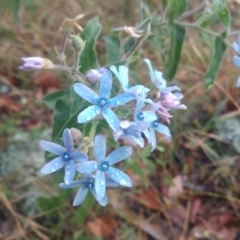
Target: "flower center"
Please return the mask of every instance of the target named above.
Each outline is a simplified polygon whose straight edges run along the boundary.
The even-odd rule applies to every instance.
[[[109,164],[107,161],[103,161],[105,162],[100,163],[100,170],[105,172],[106,171],[107,171],[110,165]]]
[[[103,109],[108,107],[109,103],[108,99],[107,99],[103,97],[102,97],[98,99],[97,105],[98,107]]]
[[[62,155],[63,162],[64,161],[70,161],[71,159],[71,153],[69,152],[64,152]]]
[[[142,121],[144,120],[144,117],[142,112],[139,112],[136,116],[137,120]]]
[[[93,188],[94,188],[94,179],[92,178],[90,178],[86,180],[85,183],[85,187],[90,189]]]
[[[154,120],[156,121],[153,121],[151,125],[152,127],[153,128],[157,128],[159,123],[158,124],[158,120]]]

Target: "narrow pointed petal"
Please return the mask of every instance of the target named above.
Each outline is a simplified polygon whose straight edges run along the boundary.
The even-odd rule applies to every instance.
[[[240,68],[240,57],[236,56],[234,56],[232,60],[234,65],[239,68]]]
[[[156,138],[155,131],[152,127],[150,130],[150,142],[152,146],[151,152],[152,151],[156,148]]]
[[[170,131],[168,127],[164,125],[159,123],[157,127],[155,127],[155,130],[161,134],[165,135],[166,136],[171,136],[171,135]]]
[[[81,186],[78,191],[75,197],[73,202],[73,206],[77,206],[81,204],[84,200],[85,199],[88,192],[88,188],[84,187],[86,186]]]
[[[63,135],[63,139],[65,147],[67,150],[67,151],[72,152],[73,152],[74,149],[72,137],[69,129],[68,128],[64,130]]]
[[[123,105],[136,98],[135,97],[133,94],[129,93],[124,93],[119,95],[115,97],[114,97],[109,100],[109,106],[112,107],[116,107],[122,105]]]
[[[75,83],[73,86],[74,89],[77,94],[87,101],[93,104],[95,104],[99,97],[95,92],[88,87],[81,83]]]
[[[95,161],[88,161],[78,164],[75,165],[77,171],[83,174],[87,174],[95,171],[98,170],[98,163]]]
[[[64,183],[60,183],[58,184],[59,186],[60,187],[64,189],[74,188],[75,187],[83,184],[85,180],[86,179],[82,179],[74,181],[73,181],[69,184]]]
[[[117,116],[110,108],[107,108],[102,110],[102,114],[109,125],[113,131],[118,131],[120,128],[120,124],[119,120]]]
[[[67,162],[65,168],[65,172],[64,181],[66,184],[70,184],[73,180],[75,175],[75,165],[74,161],[71,160]]]
[[[91,120],[92,119],[96,116],[101,113],[101,111],[99,107],[95,105],[87,107],[85,110],[83,110],[78,116],[78,123],[84,123]]]
[[[150,60],[146,58],[142,60],[147,64],[149,70],[149,74],[152,81],[153,81],[154,72],[150,61]]]
[[[44,140],[40,141],[40,146],[46,151],[53,153],[57,155],[62,155],[66,150],[65,148],[59,145],[52,142],[42,141]]]
[[[58,157],[56,158],[44,165],[44,166],[41,170],[42,173],[45,174],[50,174],[58,170],[64,166],[65,164],[65,163],[62,159],[62,157]]]
[[[128,76],[128,70],[127,66],[120,66],[119,68],[119,72],[118,72],[116,67],[113,64],[111,67],[110,65],[110,70],[112,71],[119,81],[121,85],[123,90],[127,90],[128,88],[129,83]]]
[[[121,171],[115,168],[111,167],[107,170],[108,177],[109,176],[111,178],[115,181],[124,186],[131,187],[132,187],[132,181],[128,175]]]
[[[105,194],[103,198],[99,200],[97,200],[97,196],[96,192],[94,188],[90,189],[94,197],[98,202],[100,205],[105,206],[108,204],[108,198],[106,194]]]
[[[105,137],[104,137],[101,135],[96,135],[94,141],[94,155],[96,158],[96,160],[101,161],[105,159],[106,153],[106,141]]]
[[[105,176],[104,172],[103,172],[99,170],[99,171],[96,172],[95,181],[95,188],[97,195],[97,200],[100,199],[102,199],[104,197],[106,189],[105,180]]]
[[[80,151],[76,151],[72,153],[72,157],[74,161],[81,163],[87,161],[88,157],[86,154]]]
[[[111,92],[112,86],[112,74],[109,70],[105,70],[101,77],[100,82],[100,97],[109,98]]]
[[[110,165],[111,165],[123,160],[127,158],[132,155],[133,151],[134,150],[130,147],[128,146],[124,146],[122,147],[121,147],[117,149],[112,152],[106,157],[106,162],[107,160]]]

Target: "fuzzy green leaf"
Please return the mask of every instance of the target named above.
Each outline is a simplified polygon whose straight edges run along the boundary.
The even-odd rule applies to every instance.
[[[218,15],[218,17],[220,22],[226,30],[229,30],[231,22],[231,16],[229,10],[225,7],[223,7],[220,11]]]
[[[169,22],[168,27],[168,29],[170,37],[170,44],[168,56],[168,60],[164,65],[164,72],[163,74],[165,79],[170,81],[171,80],[173,79],[176,73],[181,56],[182,46],[185,35],[185,28],[179,26],[173,23]]]
[[[213,50],[209,66],[206,74],[204,78],[205,86],[207,89],[211,87],[217,75],[221,62],[221,61],[226,50],[226,44],[225,44],[223,39],[221,36],[217,36],[215,39],[214,43]]]
[[[107,65],[118,61],[121,59],[120,47],[120,43],[118,38],[113,36],[106,36],[104,37],[106,48]]]
[[[169,20],[172,21],[178,18],[185,12],[187,5],[187,4],[186,0],[169,0],[169,11],[168,9]]]
[[[97,53],[95,49],[96,41],[101,31],[102,26],[99,22],[98,18],[92,18],[87,24],[81,36],[84,41],[86,41],[86,44],[84,49],[80,57],[80,70],[82,73],[86,73],[89,70],[98,68],[99,64],[98,63]]]

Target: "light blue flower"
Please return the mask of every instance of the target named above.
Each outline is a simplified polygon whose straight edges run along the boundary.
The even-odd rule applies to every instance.
[[[59,156],[46,164],[44,166],[40,171],[44,174],[50,174],[57,171],[58,170],[63,167],[65,167],[65,172],[64,181],[67,185],[68,184],[74,179],[75,173],[75,162],[80,163],[87,161],[88,157],[86,154],[80,151],[74,151],[74,149],[72,137],[69,129],[65,129],[63,133],[63,140],[65,148],[55,143],[51,142],[44,141],[40,141],[40,144],[43,149],[54,154],[59,155]]]
[[[234,50],[238,53],[240,53],[240,33],[238,36],[237,42],[234,42],[233,45]]]
[[[133,151],[131,147],[127,146],[120,147],[112,152],[106,157],[106,142],[105,138],[101,135],[96,135],[94,141],[94,154],[97,161],[89,161],[79,164],[77,164],[76,168],[80,173],[85,174],[91,173],[96,171],[95,185],[95,189],[97,194],[97,199],[103,198],[105,194],[106,185],[105,178],[105,173],[112,179],[119,184],[125,186],[130,187],[132,186],[132,182],[128,175],[121,171],[110,166],[121,161],[127,158],[132,155]]]
[[[113,136],[115,141],[116,141],[120,139],[129,143],[135,146],[136,145],[138,145],[143,148],[144,146],[144,140],[141,135],[141,132],[137,129],[137,125],[135,122],[131,122],[126,120],[124,121],[120,121],[120,129],[117,131],[113,131]]]
[[[240,57],[238,56],[234,56],[232,59],[233,64],[237,67],[240,68]]]
[[[114,131],[118,130],[120,126],[118,117],[111,109],[125,104],[134,99],[134,95],[128,93],[124,93],[120,95],[114,97],[110,99],[109,98],[112,86],[112,73],[108,70],[106,68],[101,77],[100,82],[100,91],[99,96],[92,90],[88,87],[81,83],[76,83],[72,86],[77,94],[87,101],[94,105],[88,107],[84,110],[78,115],[78,123],[84,123],[92,119],[101,113],[110,126]]]
[[[91,174],[86,174],[84,177],[84,179],[73,181],[69,184],[61,183],[59,185],[60,187],[65,189],[72,188],[79,186],[80,186],[79,190],[78,190],[73,202],[73,206],[77,206],[81,204],[84,200],[89,190],[90,190],[95,199],[97,200],[100,205],[105,206],[106,206],[108,202],[108,198],[106,194],[100,199],[97,199],[97,195],[95,189],[95,177]],[[110,179],[107,178],[106,181],[106,186],[109,187],[117,187],[120,185],[119,184]]]
[[[116,66],[112,65],[111,67],[110,65],[110,70],[112,71],[119,81],[123,90],[127,93],[130,93],[134,95],[138,103],[139,102],[149,102],[150,100],[151,99],[146,99],[147,94],[150,90],[142,85],[130,86],[129,84],[128,71],[128,67],[126,66],[119,66],[119,68],[118,72]]]
[[[153,151],[156,147],[156,138],[155,131],[156,131],[161,134],[169,138],[171,137],[171,135],[170,131],[168,127],[158,122],[160,121],[158,119],[150,122],[138,122],[138,129],[141,129],[143,133],[146,137],[148,139],[149,145],[150,143],[152,147],[151,151]]]
[[[145,58],[143,61],[147,64],[149,71],[150,78],[151,80],[160,91],[166,93],[174,91],[178,91],[182,90],[178,87],[177,86],[167,87],[167,83],[165,79],[164,78],[163,79],[162,72],[155,70],[153,70],[151,63],[149,59]]]

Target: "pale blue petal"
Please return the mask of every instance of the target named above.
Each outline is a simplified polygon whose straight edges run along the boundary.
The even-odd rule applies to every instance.
[[[103,161],[105,159],[106,153],[106,140],[104,136],[100,135],[96,135],[94,141],[94,155],[98,161]]]
[[[149,139],[150,139],[150,143],[152,146],[151,152],[152,151],[156,148],[156,138],[155,131],[152,127],[150,130],[150,134]]]
[[[75,83],[73,86],[74,89],[77,94],[87,101],[93,104],[95,104],[97,101],[99,97],[98,96],[93,90],[81,83]]]
[[[147,139],[148,141],[149,144],[151,142],[150,137],[150,133],[148,129],[147,129],[143,131],[143,133]]]
[[[162,76],[162,72],[155,70],[154,72],[154,76],[152,80],[157,88],[162,89],[166,88],[166,81]]]
[[[88,188],[84,187],[86,186],[81,186],[78,191],[75,197],[73,202],[73,206],[77,206],[81,204],[84,200],[85,199],[88,192]]]
[[[105,176],[104,172],[99,170],[99,171],[96,172],[95,181],[95,188],[97,195],[97,200],[100,199],[102,199],[104,197],[106,189],[105,180]]]
[[[60,183],[58,184],[59,186],[60,187],[64,189],[74,188],[74,187],[84,184],[85,180],[86,179],[82,179],[74,181],[73,181],[69,184],[64,183]]]
[[[76,151],[72,153],[72,159],[77,162],[81,163],[87,161],[88,157],[86,154],[80,151]]]
[[[68,129],[69,128],[65,129],[63,133],[63,137],[64,145],[68,152],[73,152],[74,149],[73,142],[70,130]]]
[[[240,33],[238,36],[237,43],[239,46],[240,48]]]
[[[235,51],[238,52],[239,52],[240,48],[239,50],[239,46],[235,41],[232,45]]]
[[[155,112],[151,111],[144,111],[142,112],[141,112],[143,117],[143,121],[153,121],[157,119],[158,118]]]
[[[165,135],[166,136],[171,136],[171,135],[170,131],[168,127],[162,124],[158,123],[157,127],[154,128],[155,130],[161,134]]]
[[[40,146],[46,151],[53,153],[57,155],[62,155],[66,150],[65,148],[55,143],[51,142],[43,141],[44,140],[40,141]]]
[[[129,93],[124,93],[119,95],[115,97],[114,97],[109,100],[109,106],[112,107],[116,107],[122,105],[123,105],[136,98],[135,97],[133,94]]]
[[[87,174],[95,171],[98,170],[98,163],[95,161],[88,161],[78,164],[75,165],[77,171],[83,174]]]
[[[110,108],[107,108],[102,110],[102,114],[109,125],[112,129],[114,131],[118,131],[120,128],[120,124],[119,120],[117,116]]]
[[[46,164],[44,166],[41,170],[42,173],[45,174],[50,174],[58,170],[64,166],[65,164],[64,160],[63,162],[61,155],[60,157],[58,157],[54,159]]]
[[[97,196],[96,192],[94,188],[90,189],[94,197],[98,202],[100,205],[105,206],[108,204],[108,198],[106,194],[105,194],[103,198],[99,200],[97,200]]]
[[[78,116],[78,123],[84,123],[91,120],[92,119],[96,116],[101,113],[101,109],[97,106],[95,105],[87,107],[85,110],[83,110]]]
[[[106,187],[114,187],[115,188],[120,186],[120,184],[109,178],[107,178],[105,179],[106,185]]]
[[[237,80],[237,82],[236,87],[239,88],[240,88],[240,75]]]
[[[152,81],[153,81],[154,73],[151,63],[149,59],[146,58],[142,60],[147,64],[149,70],[149,74]]]
[[[101,77],[100,82],[100,97],[109,98],[111,92],[112,84],[112,74],[109,70],[105,70]]]
[[[65,172],[64,181],[66,184],[70,184],[73,180],[75,175],[75,165],[74,161],[71,160],[67,162],[65,168]]]
[[[111,165],[123,160],[127,158],[132,155],[133,151],[134,150],[130,147],[128,146],[124,146],[122,147],[121,147],[117,149],[112,152],[106,157],[106,162],[107,160],[110,165]]]
[[[128,76],[128,70],[127,66],[120,66],[119,68],[119,72],[118,72],[116,67],[113,64],[111,67],[110,65],[110,70],[112,71],[119,81],[121,85],[123,90],[127,90],[128,88],[129,83]]]
[[[232,60],[234,65],[239,68],[240,68],[240,57],[236,56],[234,56]]]
[[[132,181],[128,175],[121,171],[115,168],[111,167],[109,167],[109,169],[107,171],[108,176],[111,178],[115,181],[124,186],[131,187],[132,187]]]

